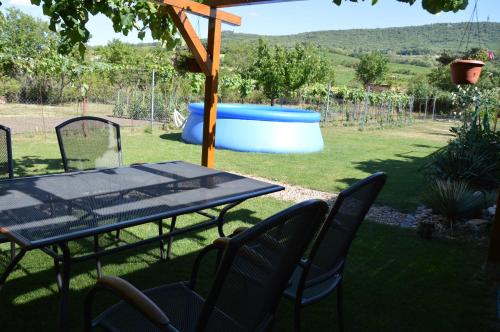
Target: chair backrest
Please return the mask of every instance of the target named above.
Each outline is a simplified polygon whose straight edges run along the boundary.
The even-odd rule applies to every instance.
[[[311,286],[327,280],[333,277],[337,274],[342,271],[347,254],[351,244],[358,229],[366,215],[385,183],[387,178],[386,174],[378,172],[354,184],[340,193],[337,198],[321,230],[316,238],[310,251],[308,259],[311,264],[306,272],[305,287]]]
[[[329,206],[324,202],[319,200],[311,200],[296,205],[281,212],[230,239],[226,247],[213,284],[206,301],[197,326],[197,330],[227,330],[227,324],[224,328],[219,323],[228,319],[217,319],[223,316],[230,319],[233,324],[230,330],[252,331],[262,329],[270,324],[282,293],[288,284],[289,279],[295,267],[324,221]]]
[[[10,128],[0,125],[0,180],[13,178],[13,161],[12,152],[11,137],[11,133]]]
[[[120,129],[119,125],[105,119],[89,116],[71,118],[55,127],[64,168],[66,172],[78,170],[84,170],[98,168],[108,168],[119,167],[122,163],[121,146]]]

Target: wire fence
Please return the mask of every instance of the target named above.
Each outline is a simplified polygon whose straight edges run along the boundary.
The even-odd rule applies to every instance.
[[[432,120],[451,119],[456,118],[456,115],[450,114],[444,114],[437,109],[436,104],[436,98],[418,98],[411,97],[407,103],[386,101],[378,105],[373,105],[368,102],[368,96],[362,101],[354,102],[336,98],[332,98],[322,109],[322,120],[325,125],[352,126],[356,126],[360,129],[377,128],[381,129],[385,128],[398,126],[398,127],[410,125],[419,120]]]
[[[105,103],[88,98],[88,99],[79,100],[53,105],[42,104],[31,100],[20,100],[17,102],[8,102],[0,103],[0,124],[4,125],[12,129],[13,133],[40,133],[53,132],[55,127],[60,123],[66,120],[74,117],[87,115],[105,118],[117,123],[123,128],[139,129],[152,124],[149,121],[138,119],[118,117],[113,116],[114,105]],[[164,124],[154,120],[153,125],[159,126]]]
[[[174,80],[167,85],[164,81],[160,83],[153,72],[134,85],[122,87],[93,86],[87,96],[83,97],[72,89],[59,91],[65,98],[43,98],[42,94],[21,93],[0,97],[0,123],[12,128],[14,132],[51,132],[57,124],[75,116],[90,115],[106,118],[117,123],[122,127],[137,128],[160,126],[164,128],[181,128],[188,114],[187,104],[192,101],[200,101],[201,95],[199,88],[195,92],[186,90],[186,84],[182,85]],[[333,126],[356,126],[361,129],[394,127],[411,125],[414,121],[423,120],[449,119],[457,117],[440,107],[439,101],[435,97],[417,98],[401,94],[402,98],[384,98],[374,101],[375,93],[363,92],[353,100],[346,97],[341,98],[330,92],[331,85],[320,86],[323,92],[312,97],[299,96],[297,99],[281,100],[281,104],[288,106],[311,109],[322,114],[322,124]],[[236,95],[228,99],[226,92],[224,102],[241,102]]]

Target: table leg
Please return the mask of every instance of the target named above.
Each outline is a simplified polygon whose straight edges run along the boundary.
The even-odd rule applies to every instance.
[[[15,242],[11,241],[10,244],[11,260],[13,260],[16,254],[16,247]]]
[[[172,244],[173,240],[173,236],[169,236],[168,238],[167,255],[167,259],[171,259]],[[176,216],[174,216],[171,221],[170,228],[170,233],[172,233],[174,231],[176,223]]]
[[[239,201],[227,205],[222,209],[217,218],[217,224],[219,236],[224,237],[225,237],[224,230],[223,232],[224,218],[225,214],[231,209],[238,205],[242,203],[244,201]]]
[[[160,240],[160,257],[163,261],[164,260],[166,259],[165,255],[164,240],[162,237]],[[162,236],[163,234],[163,220],[159,220],[158,223],[158,232],[159,236]]]
[[[54,263],[54,267],[56,275],[56,284],[58,288],[59,293],[60,292],[62,287],[62,280],[60,268],[60,260],[54,256],[53,259]],[[58,247],[55,245],[53,245],[52,248],[52,249],[58,256]]]
[[[100,258],[98,255],[96,258],[96,265],[97,277],[100,278],[101,278],[102,274],[102,271]],[[94,252],[96,253],[100,251],[99,240],[98,236],[96,234],[94,237]]]
[[[62,251],[62,262],[61,285],[60,293],[59,312],[58,327],[58,331],[62,332],[68,330],[69,312],[69,296],[70,274],[70,267],[71,261],[70,252],[67,243],[60,243],[59,246]]]
[[[0,291],[8,277],[20,260],[22,259],[26,252],[26,249],[22,248],[21,249],[18,254],[11,258],[11,260],[2,274],[1,273],[0,280]]]

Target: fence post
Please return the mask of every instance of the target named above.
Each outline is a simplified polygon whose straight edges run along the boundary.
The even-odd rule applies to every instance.
[[[365,92],[364,105],[364,111],[360,116],[360,121],[361,129],[363,130],[365,126],[367,120],[368,106],[369,99],[369,95],[371,91],[370,86],[368,86],[368,90]]]
[[[433,102],[432,117],[433,122],[435,119],[435,114],[436,102],[437,98],[435,97],[434,96]]]
[[[330,98],[331,86],[331,82],[329,82],[328,85],[327,96],[326,109],[325,113],[325,117],[324,121],[326,121],[327,118],[329,113],[330,103]]]
[[[425,100],[424,116],[424,120],[428,119],[427,118],[428,101],[428,97],[426,97]]]
[[[152,81],[151,106],[151,117],[150,122],[151,132],[153,129],[154,111],[154,100],[155,78],[155,71],[153,68],[152,77]]]

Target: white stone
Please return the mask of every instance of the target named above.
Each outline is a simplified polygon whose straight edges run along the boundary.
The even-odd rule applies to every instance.
[[[493,206],[488,208],[487,210],[490,216],[495,216],[496,210],[496,205]]]
[[[483,225],[490,224],[491,222],[491,221],[484,219],[473,219],[469,220],[465,223],[471,226],[479,227]]]

